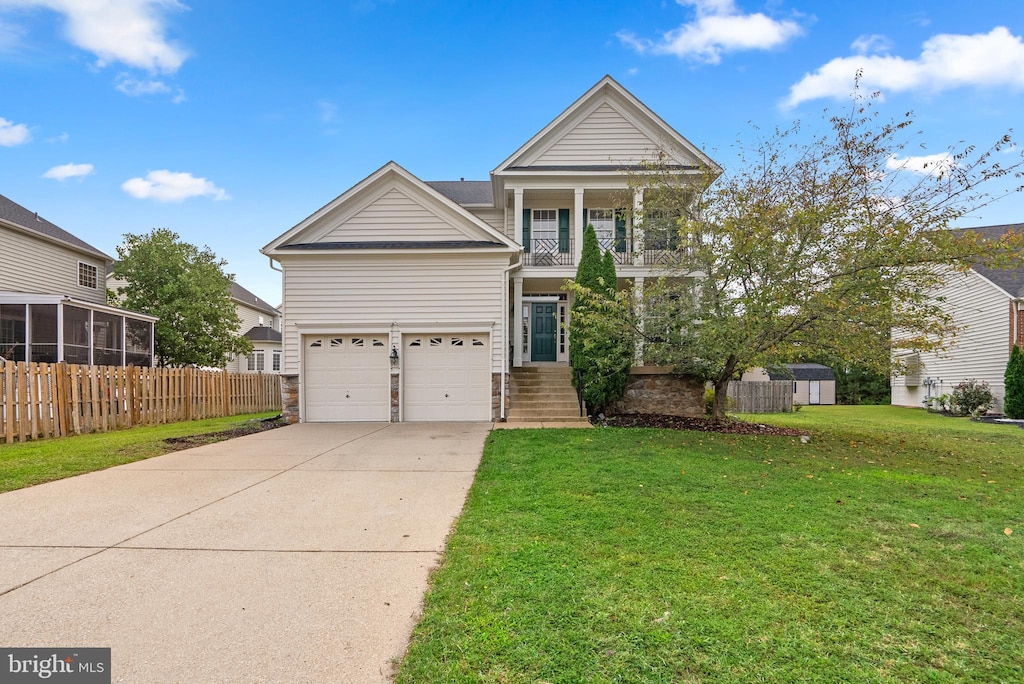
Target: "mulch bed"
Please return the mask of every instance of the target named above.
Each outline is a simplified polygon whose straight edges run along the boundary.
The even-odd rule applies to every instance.
[[[171,451],[182,450],[227,440],[233,438],[257,433],[282,427],[287,424],[282,420],[274,417],[274,419],[256,420],[249,421],[241,427],[228,430],[165,439],[164,442]]]
[[[601,424],[616,427],[642,427],[749,435],[802,436],[808,434],[797,429],[735,420],[716,421],[709,418],[695,418],[653,414],[629,414],[609,417]]]

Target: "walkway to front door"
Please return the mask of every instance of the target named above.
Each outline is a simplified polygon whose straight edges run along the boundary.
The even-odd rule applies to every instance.
[[[535,362],[552,362],[557,360],[557,349],[556,345],[557,331],[557,303],[540,302],[532,304],[531,338],[530,342],[531,360]]]

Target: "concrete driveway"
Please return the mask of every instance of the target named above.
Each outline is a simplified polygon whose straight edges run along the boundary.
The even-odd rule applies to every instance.
[[[419,613],[429,571],[436,566],[447,535],[472,482],[490,424],[298,424],[0,495],[0,647],[111,647],[113,682],[387,682],[393,659],[401,657]]]

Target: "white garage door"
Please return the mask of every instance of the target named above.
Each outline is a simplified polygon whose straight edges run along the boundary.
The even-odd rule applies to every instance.
[[[404,358],[402,363],[404,378],[403,421],[475,421],[491,419],[491,360],[489,336],[485,334],[431,334],[427,335],[406,335],[403,340]]]
[[[390,389],[389,352],[386,335],[303,336],[304,360],[302,382],[305,408],[303,420],[309,422],[375,421],[388,421],[390,417]]]

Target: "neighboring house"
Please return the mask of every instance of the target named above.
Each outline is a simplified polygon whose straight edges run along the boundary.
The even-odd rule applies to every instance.
[[[282,320],[280,310],[268,303],[237,283],[231,282],[230,298],[241,321],[238,330],[239,334],[243,334],[253,343],[253,352],[247,356],[233,357],[226,364],[227,371],[234,373],[259,372],[280,372],[282,356],[281,333]],[[113,261],[106,270],[106,287],[116,293],[126,282],[113,276]]]
[[[962,329],[951,346],[942,353],[903,354],[900,358],[911,370],[907,373],[893,378],[891,404],[896,405],[921,407],[936,397],[950,393],[962,380],[973,379],[988,382],[996,401],[995,410],[1001,410],[1004,393],[1004,374],[1013,344],[1024,346],[1024,268],[1000,270],[976,266],[964,273],[952,275],[946,284],[934,294],[945,299],[944,306]],[[1011,230],[1024,231],[1024,224],[1008,224],[970,229],[990,239],[997,239]]]
[[[0,357],[12,361],[55,362],[102,365],[153,365],[153,317],[106,306],[105,274],[112,258],[31,211],[0,194]]]
[[[305,421],[386,420],[494,420],[506,417],[508,371],[530,364],[567,365],[571,348],[570,296],[561,289],[565,280],[575,277],[585,225],[594,224],[602,248],[614,254],[621,286],[632,284],[641,293],[645,279],[661,274],[675,232],[642,220],[643,192],[630,190],[629,175],[665,154],[662,162],[697,179],[720,167],[610,77],[605,77],[491,172],[490,180],[425,182],[391,161],[261,249],[283,269],[285,413]]]
[[[825,365],[813,363],[784,363],[784,368],[768,370],[757,368],[746,371],[742,376],[741,381],[791,381],[793,388],[793,403],[804,405],[836,405],[836,379],[833,370]]]
[[[227,367],[228,372],[268,372],[277,373],[281,371],[282,353],[281,314],[279,309],[271,305],[237,283],[231,283],[231,299],[241,320],[240,330],[253,343],[253,352],[246,357],[236,357],[228,362]]]

